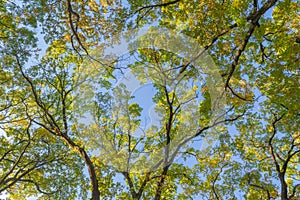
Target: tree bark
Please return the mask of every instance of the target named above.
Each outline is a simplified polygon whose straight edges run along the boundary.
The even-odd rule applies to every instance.
[[[73,148],[73,149],[77,150],[84,161],[86,166],[88,169],[90,179],[92,187],[92,195],[91,200],[99,200],[100,198],[100,192],[98,186],[98,181],[96,176],[96,172],[93,164],[90,158],[87,153],[84,149],[80,147],[72,141],[69,137],[65,136],[61,136],[65,142]]]
[[[288,192],[287,185],[285,180],[284,173],[280,173],[279,175],[281,186],[281,200],[286,200],[290,199],[288,197]]]

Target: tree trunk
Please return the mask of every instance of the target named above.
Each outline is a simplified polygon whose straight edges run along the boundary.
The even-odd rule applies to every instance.
[[[288,194],[287,185],[285,181],[284,175],[285,174],[281,173],[279,175],[281,186],[281,200],[288,200]]]
[[[84,161],[86,166],[88,169],[90,179],[92,187],[92,196],[91,200],[99,200],[100,198],[100,192],[98,186],[98,181],[96,175],[95,169],[93,164],[86,151],[73,142],[70,138],[66,136],[62,136],[64,140],[65,141],[66,141],[68,145],[70,145],[73,149],[77,150]]]

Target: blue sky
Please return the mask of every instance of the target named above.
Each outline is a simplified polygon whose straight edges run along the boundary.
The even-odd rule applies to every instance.
[[[145,119],[149,120],[149,110],[150,108],[150,111],[154,104],[152,100],[152,96],[155,94],[155,90],[153,86],[150,84],[148,84],[143,87],[137,88],[139,89],[134,90],[133,94],[135,97],[132,101],[138,102],[143,109],[142,114],[141,120],[142,118],[142,123],[140,124],[145,124],[143,123],[147,121]],[[41,33],[40,35],[41,29],[38,28],[34,30],[37,34],[39,39],[39,46],[42,50],[40,54],[40,56],[44,55],[46,50],[47,46],[43,39]],[[232,126],[230,126],[228,130],[234,134],[236,134],[236,129]],[[272,15],[272,9],[271,9],[264,15],[271,18],[272,18],[271,13]],[[189,160],[185,162],[189,163],[192,166],[195,162],[192,160]],[[28,63],[28,67],[29,66],[36,63],[32,60],[32,61]],[[116,178],[116,180],[124,183],[122,179],[121,178]],[[30,200],[34,200],[38,198],[31,197]],[[3,132],[0,128],[0,134],[3,134]],[[179,157],[179,162],[183,161]],[[0,196],[2,199],[3,197]],[[121,52],[123,51],[122,49]]]

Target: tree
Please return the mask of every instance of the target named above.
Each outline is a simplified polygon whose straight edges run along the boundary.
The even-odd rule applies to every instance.
[[[0,78],[0,121],[1,128],[0,169],[0,192],[7,191],[13,200],[36,195],[41,199],[86,199],[88,195],[93,199],[220,199],[298,199],[300,194],[299,175],[300,139],[299,114],[299,66],[298,19],[299,6],[296,1],[287,0],[245,1],[191,1],[185,0],[163,1],[129,1],[125,3],[120,1],[49,1],[37,0],[32,2],[22,1],[0,1]],[[136,102],[129,87],[121,83],[114,87],[115,77],[124,72],[133,74],[140,83],[152,82],[155,94],[152,100],[153,110],[158,117],[156,124],[149,127],[144,126],[142,102]],[[149,29],[147,35],[138,38],[125,57],[105,57],[105,48],[121,41],[121,33],[130,34],[140,27],[155,23],[157,28]],[[207,141],[211,148],[199,149],[199,142]],[[185,46],[180,44],[180,35],[184,35]],[[209,138],[217,143],[210,143]]]

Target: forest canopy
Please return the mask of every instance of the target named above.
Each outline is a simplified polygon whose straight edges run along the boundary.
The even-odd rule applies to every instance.
[[[6,199],[90,199],[94,200],[105,199],[202,199],[239,199],[268,199],[295,200],[300,199],[300,34],[300,5],[298,0],[129,0],[49,0],[0,0],[0,194]]]

